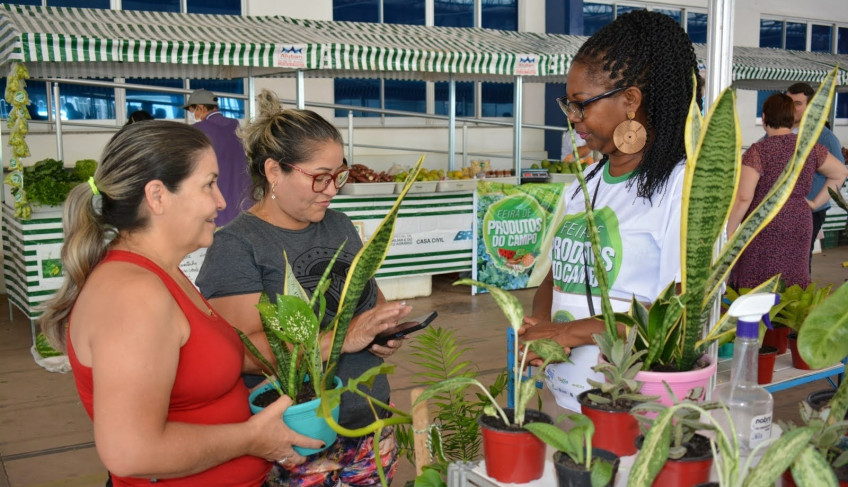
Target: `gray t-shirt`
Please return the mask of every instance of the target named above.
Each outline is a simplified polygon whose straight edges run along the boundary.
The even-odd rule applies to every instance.
[[[331,283],[325,295],[327,303],[322,328],[326,328],[334,318],[349,266],[362,245],[359,235],[347,216],[330,208],[321,222],[311,224],[304,230],[287,230],[268,223],[250,213],[241,213],[228,225],[215,234],[214,241],[208,250],[196,282],[202,293],[207,299],[262,292],[266,292],[273,303],[283,290],[284,274],[283,250],[286,254],[296,277],[307,292],[312,293],[332,257],[346,239],[344,249],[340,254],[331,273]],[[357,428],[371,423],[374,417],[365,399],[348,392],[342,396],[339,423],[348,428]],[[356,353],[344,354],[340,358],[337,374],[344,382],[381,363],[382,359],[365,350]],[[377,282],[372,278],[364,290],[356,310],[357,315],[375,306],[377,298]],[[374,381],[370,394],[381,401],[389,402],[389,386],[387,378],[383,374]]]

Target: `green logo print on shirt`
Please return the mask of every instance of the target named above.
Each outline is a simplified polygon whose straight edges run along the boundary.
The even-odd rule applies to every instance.
[[[557,229],[553,241],[551,255],[553,276],[555,289],[563,293],[585,294],[585,276],[588,272],[592,294],[599,295],[598,284],[593,264],[594,258],[585,219],[585,212],[567,215]],[[610,288],[614,283],[621,267],[622,245],[617,216],[608,206],[594,212],[596,224],[599,228],[601,247],[600,252],[604,268],[607,272]],[[588,269],[584,270],[584,262],[589,262]]]
[[[517,193],[490,205],[483,219],[483,233],[486,250],[496,267],[520,273],[534,264],[545,232],[546,220],[546,212],[534,197]]]

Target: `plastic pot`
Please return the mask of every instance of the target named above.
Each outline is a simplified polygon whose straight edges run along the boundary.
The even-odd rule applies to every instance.
[[[304,456],[312,455],[325,449],[336,441],[337,434],[327,423],[325,419],[317,416],[316,411],[320,403],[320,399],[314,399],[307,402],[293,405],[286,409],[282,418],[284,422],[288,427],[296,432],[309,437],[322,440],[325,446],[319,449],[305,448],[294,446],[295,451]],[[257,388],[249,395],[249,399],[251,412],[255,414],[265,408],[252,404],[255,398],[265,392],[274,388],[271,383],[267,383]],[[337,423],[339,416],[339,405],[332,409],[332,417]],[[335,377],[333,382],[336,389],[342,387],[341,378]]]
[[[777,353],[780,354],[786,353],[788,346],[788,337],[792,330],[792,329],[786,326],[777,326],[773,329],[766,329],[763,341],[763,346],[773,346],[777,348]]]
[[[635,380],[643,383],[641,394],[660,397],[657,402],[669,406],[674,403],[664,387],[663,382],[667,382],[676,396],[681,400],[689,395],[690,391],[698,387],[702,388],[702,396],[697,400],[702,400],[707,389],[708,381],[716,372],[716,361],[707,355],[703,355],[700,359],[707,363],[707,367],[684,372],[665,372],[641,371],[636,374]]]
[[[632,455],[636,453],[635,439],[640,433],[637,419],[627,410],[619,411],[607,409],[603,406],[594,404],[587,397],[589,393],[599,394],[598,388],[581,393],[577,398],[581,406],[581,412],[594,423],[595,431],[592,442],[594,447],[608,451],[620,457]]]
[[[653,487],[693,486],[709,482],[713,458],[708,438],[696,433],[691,443],[687,447],[697,451],[696,455],[679,459],[668,459],[652,483]],[[641,447],[643,437],[639,436],[636,441],[637,447]]]
[[[732,341],[718,347],[718,358],[732,358],[734,349],[734,344]]]
[[[559,487],[591,487],[591,471],[583,468],[574,464],[567,455],[562,452],[558,451],[553,454],[554,465],[556,472]],[[613,468],[613,474],[608,486],[614,485],[620,461],[617,455],[609,451],[602,449],[592,447],[593,461],[598,458],[605,460],[612,464]]]
[[[798,351],[797,344],[797,333],[791,333],[788,338],[790,351],[791,349],[793,367],[798,369],[805,370],[811,370],[811,368],[804,360],[800,355]]]
[[[478,419],[481,429],[486,470],[488,476],[500,482],[511,483],[524,483],[541,478],[544,472],[544,466],[546,454],[546,445],[537,437],[528,431],[514,427],[506,427],[499,417],[487,416],[483,415]],[[553,424],[552,418],[546,414],[535,410],[525,410],[525,423],[532,422],[541,422]],[[513,414],[513,409],[503,409],[512,422]]]
[[[771,346],[764,346],[759,349],[757,374],[758,378],[758,384],[768,384],[772,381],[775,362],[778,352],[777,347]]]
[[[797,487],[797,484],[795,482],[790,469],[785,470],[781,477],[783,487]],[[837,471],[837,478],[839,487],[848,487],[848,479],[843,479],[841,475]]]

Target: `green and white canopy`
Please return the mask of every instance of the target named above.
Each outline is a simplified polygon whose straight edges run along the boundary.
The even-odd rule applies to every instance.
[[[231,78],[251,76],[284,76],[301,69],[309,76],[353,76],[444,80],[452,74],[458,79],[511,80],[514,75],[525,75],[529,81],[563,81],[570,58],[583,40],[576,37],[470,28],[446,28],[405,25],[303,20],[277,16],[252,17],[1,5],[0,10],[0,65],[16,61],[25,62],[32,77],[84,78],[88,77],[195,78]]]
[[[456,28],[293,19],[280,16],[232,16],[3,5],[0,9],[0,74],[10,62],[24,62],[33,78],[79,78],[104,77],[151,78],[233,78],[253,76],[290,76],[298,70],[312,77],[382,77],[395,79],[446,80],[452,75],[457,80],[509,81],[520,75],[528,82],[564,82],[569,63],[586,37],[470,28]],[[757,89],[785,86],[789,81],[819,82],[836,63],[848,69],[848,56],[767,49],[738,47],[734,49],[733,80],[738,87]],[[848,92],[848,70],[843,69],[838,83]],[[698,58],[707,60],[706,45],[697,45]]]

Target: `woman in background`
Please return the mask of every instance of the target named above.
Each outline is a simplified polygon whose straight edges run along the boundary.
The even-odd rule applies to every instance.
[[[789,198],[774,219],[753,239],[740,256],[731,273],[730,285],[736,289],[753,288],[780,273],[782,283],[787,286],[798,285],[805,287],[810,283],[809,243],[812,238],[812,210],[821,206],[830,199],[828,187],[838,191],[848,175],[848,169],[822,145],[817,143],[811,151]],[[727,225],[727,233],[732,235],[744,218],[759,205],[774,184],[794,153],[798,135],[792,132],[795,116],[793,99],[781,92],[768,97],[763,105],[762,121],[768,136],[753,144],[744,152],[738,191]],[[825,185],[813,201],[806,198],[810,192],[815,171],[826,177]]]

